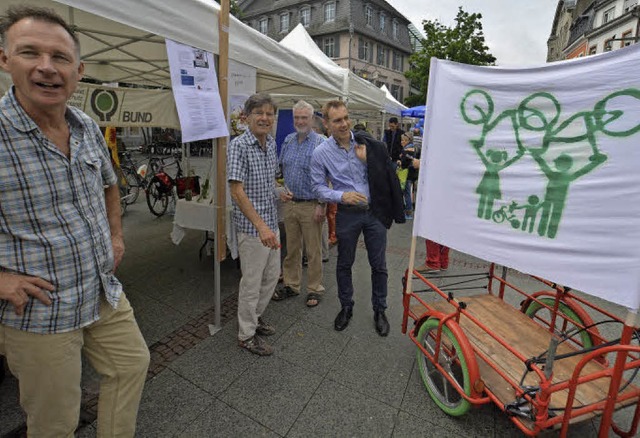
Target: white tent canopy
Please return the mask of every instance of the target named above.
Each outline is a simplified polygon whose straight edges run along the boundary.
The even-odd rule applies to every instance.
[[[346,99],[348,99],[349,107],[353,109],[368,110],[375,110],[384,111],[386,107],[386,96],[382,91],[369,82],[361,78],[350,71],[338,65],[321,51],[307,32],[302,24],[298,24],[287,36],[280,41],[280,45],[294,51],[331,75],[339,75],[342,79],[342,96]]]
[[[218,4],[209,0],[190,0],[177,3],[169,0],[140,0],[133,2],[126,0],[29,0],[31,5],[54,9],[76,28],[81,42],[82,51],[81,55],[85,65],[85,77],[101,82],[113,82],[170,87],[170,78],[164,37],[218,54],[218,16],[220,9]],[[342,75],[334,74],[292,51],[282,47],[276,42],[242,23],[234,17],[230,17],[229,58],[257,68],[257,90],[275,95],[284,93],[302,96],[337,97],[342,95]]]
[[[395,99],[384,83],[380,88],[385,94],[386,98],[384,111],[387,113],[389,113],[397,115],[401,115],[401,111],[408,108],[407,107]]]

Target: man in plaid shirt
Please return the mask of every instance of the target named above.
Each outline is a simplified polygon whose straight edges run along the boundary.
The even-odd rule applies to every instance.
[[[271,299],[278,281],[280,270],[280,248],[275,186],[277,163],[276,144],[271,134],[277,108],[270,96],[265,94],[254,94],[245,103],[243,110],[248,128],[243,134],[232,140],[228,148],[227,159],[227,174],[233,206],[234,225],[238,234],[238,247],[241,264],[242,276],[239,287],[238,308],[239,346],[259,355],[271,355],[274,349],[261,337],[275,334],[275,328],[262,319],[262,315]]]
[[[149,352],[135,320],[132,309],[114,273],[124,254],[118,189],[105,142],[96,123],[79,110],[66,105],[83,72],[78,38],[62,18],[48,10],[25,7],[9,8],[0,21],[0,66],[11,75],[14,85],[0,101],[0,299],[0,354],[5,355],[10,369],[19,380],[21,404],[27,415],[28,436],[49,437],[73,436],[78,423],[81,397],[82,352],[101,376],[100,396],[98,410],[98,436],[134,437],[137,412],[149,362]]]

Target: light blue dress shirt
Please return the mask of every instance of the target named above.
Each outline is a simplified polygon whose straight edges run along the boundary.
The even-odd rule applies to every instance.
[[[311,169],[312,189],[321,202],[342,203],[342,195],[346,192],[355,191],[363,194],[370,200],[367,166],[355,155],[355,140],[351,133],[350,147],[348,151],[338,145],[333,136],[330,137],[317,147],[314,151],[311,162]],[[333,188],[328,187],[327,180],[331,182]]]

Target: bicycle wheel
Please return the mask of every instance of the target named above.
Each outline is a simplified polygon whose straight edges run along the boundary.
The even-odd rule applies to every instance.
[[[122,184],[119,188],[120,200],[121,216],[124,216],[128,203],[127,205],[128,192],[127,194],[128,188],[128,186],[122,186]]]
[[[152,214],[159,217],[163,215],[166,211],[168,206],[170,193],[166,191],[163,183],[155,175],[150,181],[146,193],[146,199],[148,207]]]
[[[127,167],[126,168],[122,168],[123,173],[128,185],[128,191],[127,204],[134,204],[137,200],[139,196],[140,188],[140,180],[135,170]]]
[[[561,317],[557,318],[556,323],[561,325],[560,329],[556,328],[556,333],[561,334],[564,332],[575,330],[580,330],[579,326],[584,327],[589,323],[582,320],[574,310],[569,305],[561,300],[558,307],[558,314],[566,316],[568,321]],[[546,327],[550,327],[551,323],[552,310],[548,309],[538,302],[532,301],[524,311],[526,315],[540,323]],[[580,348],[589,348],[593,346],[594,342],[589,331],[584,330],[579,332],[579,338],[575,338],[576,334],[570,337],[573,343]],[[543,303],[551,308],[554,308],[555,299],[551,297],[538,298]],[[570,323],[572,320],[575,324]]]
[[[501,209],[494,212],[493,212],[492,216],[492,220],[496,223],[503,223],[506,218],[506,213]]]
[[[471,403],[461,396],[459,391],[463,391],[467,396],[471,396],[471,387],[467,363],[458,341],[449,328],[443,326],[441,336],[438,363],[456,383],[456,388],[444,377],[429,358],[425,356],[420,348],[417,352],[417,358],[420,374],[429,394],[436,404],[447,414],[453,416],[462,416],[471,408]],[[438,319],[431,318],[424,322],[419,331],[417,338],[420,343],[431,355],[435,355],[436,347],[436,339],[439,321]]]

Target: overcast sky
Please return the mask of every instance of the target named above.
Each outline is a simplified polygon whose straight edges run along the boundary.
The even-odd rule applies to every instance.
[[[422,20],[437,20],[448,26],[452,26],[459,6],[469,13],[478,12],[482,14],[482,23],[486,41],[491,53],[497,58],[497,64],[504,66],[528,66],[542,64],[546,59],[546,43],[551,31],[557,0],[386,0],[422,31]]]

